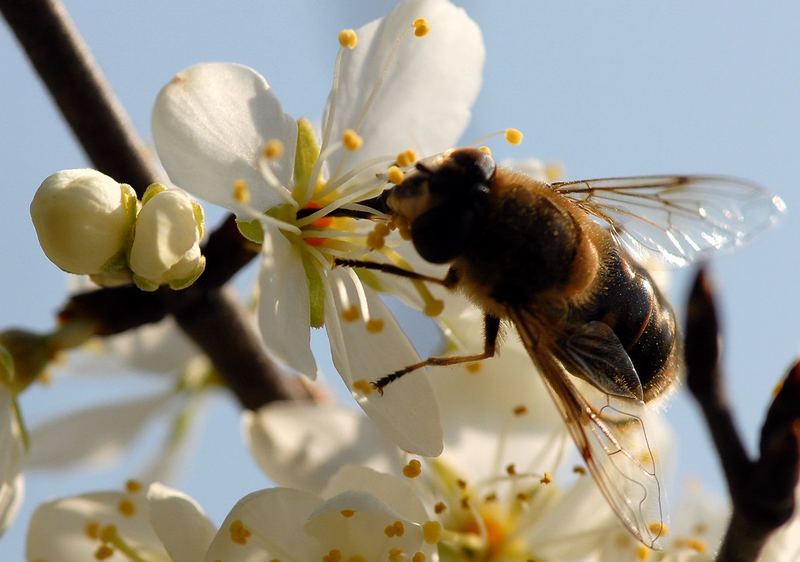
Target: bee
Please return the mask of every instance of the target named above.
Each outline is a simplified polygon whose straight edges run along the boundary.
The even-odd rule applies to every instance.
[[[457,148],[417,163],[401,182],[362,204],[406,225],[416,251],[427,262],[450,265],[442,280],[385,263],[339,259],[337,265],[368,268],[435,283],[463,293],[484,311],[485,339],[483,353],[456,357],[432,357],[378,379],[372,384],[382,392],[395,379],[424,366],[474,362],[494,356],[502,322],[513,325],[550,393],[596,483],[623,524],[645,545],[655,548],[664,533],[662,495],[655,458],[644,427],[644,405],[665,394],[679,376],[682,353],[674,311],[639,260],[655,256],[663,262],[684,266],[709,251],[738,245],[755,232],[773,222],[785,207],[781,199],[746,181],[716,176],[653,176],[544,183],[495,163],[491,156],[475,148]]]

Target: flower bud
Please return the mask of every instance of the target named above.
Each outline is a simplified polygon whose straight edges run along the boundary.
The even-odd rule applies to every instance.
[[[49,259],[61,269],[74,274],[97,274],[111,267],[123,254],[135,217],[137,205],[135,191],[128,185],[119,183],[108,176],[92,169],[62,170],[48,177],[39,187],[30,206],[31,215],[41,247]]]
[[[184,288],[192,284],[202,272],[205,266],[205,257],[201,255],[199,243],[203,236],[204,222],[202,207],[191,199],[186,193],[178,189],[168,189],[159,184],[151,184],[142,198],[142,207],[136,220],[133,241],[129,255],[129,266],[133,273],[134,281],[140,289],[151,291],[163,284],[168,284],[174,289]]]

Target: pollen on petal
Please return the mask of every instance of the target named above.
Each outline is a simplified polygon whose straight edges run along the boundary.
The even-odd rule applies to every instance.
[[[338,39],[341,46],[345,48],[352,49],[356,47],[358,42],[358,37],[356,32],[352,29],[344,29],[339,32]]]
[[[515,465],[512,463],[506,466],[506,473],[511,476],[516,475],[516,470]]]
[[[519,416],[524,415],[528,411],[526,406],[524,405],[519,405],[515,407],[514,406],[513,413],[515,416]]]
[[[232,542],[243,545],[247,544],[247,540],[252,533],[244,524],[241,520],[237,519],[232,522],[229,527],[229,531]]]
[[[482,364],[479,362],[476,362],[472,363],[468,363],[465,365],[465,369],[470,373],[474,374],[479,372],[482,368]]]
[[[322,557],[322,562],[341,562],[342,558],[342,552],[337,549],[332,549],[330,552]]]
[[[434,507],[434,511],[436,514],[440,514],[445,511],[447,507],[444,503],[440,501]]]
[[[426,18],[417,18],[413,23],[415,36],[419,37],[423,37],[429,33],[430,29],[430,24]]]
[[[508,128],[505,132],[505,138],[507,142],[513,145],[518,145],[522,142],[523,138],[523,134],[520,130],[512,128]]]
[[[341,316],[345,322],[354,322],[360,318],[360,309],[356,305],[352,305],[349,307],[341,311]]]
[[[242,179],[234,180],[233,187],[233,195],[235,200],[241,203],[245,204],[250,201],[250,191],[248,185],[246,181]]]
[[[100,531],[100,527],[98,522],[94,521],[89,521],[85,526],[84,531],[86,535],[90,538],[95,540],[99,538]]]
[[[283,142],[279,139],[271,139],[265,144],[263,152],[264,156],[268,159],[277,159],[282,157],[285,150]]]
[[[389,550],[389,556],[388,558],[389,562],[405,562],[407,559],[403,550],[398,547],[394,547]]]
[[[359,136],[357,132],[351,129],[344,130],[342,137],[342,141],[346,149],[351,151],[355,151],[359,149],[363,143],[363,138]]]
[[[581,475],[585,475],[586,473],[586,469],[582,466],[577,465],[573,467],[573,473]]]
[[[402,168],[410,166],[416,162],[417,158],[416,153],[411,149],[407,149],[397,155],[396,161],[398,166]]]
[[[366,323],[366,328],[368,332],[374,334],[382,332],[384,327],[384,323],[383,319],[369,319]]]
[[[437,543],[440,539],[441,535],[441,524],[436,521],[427,521],[423,526],[423,535],[424,541],[428,544],[433,544]]]
[[[362,394],[366,396],[370,395],[374,389],[373,385],[364,379],[360,379],[355,381],[354,381],[352,385],[353,389],[357,390]]]
[[[354,516],[355,514],[355,510],[349,509],[345,509],[340,511],[341,515],[346,518],[350,518]]]
[[[426,557],[424,553],[420,552],[416,552],[413,556],[411,560],[411,562],[426,562]]]
[[[404,180],[405,176],[401,169],[397,166],[391,166],[388,171],[387,177],[390,182],[396,185],[401,184]]]
[[[540,480],[541,485],[542,484],[548,484],[552,483],[553,480],[551,475],[547,472],[546,471]]]
[[[402,468],[402,472],[405,477],[410,478],[414,478],[418,477],[421,473],[421,465],[420,461],[416,459],[412,459]]]

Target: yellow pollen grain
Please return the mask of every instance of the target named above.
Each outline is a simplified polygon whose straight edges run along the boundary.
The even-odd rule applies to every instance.
[[[352,387],[358,391],[362,394],[366,396],[370,395],[374,389],[374,388],[369,382],[364,379],[360,379],[353,382]]]
[[[514,145],[518,145],[522,142],[523,138],[523,134],[520,130],[512,128],[505,129],[505,140],[510,144]]]
[[[387,176],[389,181],[394,184],[397,185],[401,184],[405,178],[404,174],[401,169],[397,166],[391,166],[388,170]]]
[[[541,485],[542,484],[549,484],[553,481],[552,477],[549,473],[545,472],[543,476],[540,480]]]
[[[461,479],[457,479],[456,482],[457,486],[461,489],[466,489],[467,485],[467,483],[465,480]]]
[[[107,543],[114,542],[117,538],[117,530],[115,525],[107,525],[100,530],[99,538],[102,542]]]
[[[693,531],[697,534],[705,534],[707,533],[709,529],[707,524],[705,523],[698,523],[693,527]]]
[[[413,150],[409,149],[398,154],[396,160],[397,164],[400,168],[411,166],[417,159],[416,153]]]
[[[413,459],[401,469],[403,474],[406,478],[414,478],[418,477],[421,473],[421,465],[420,461],[416,459]]]
[[[664,537],[668,534],[669,528],[665,523],[658,521],[654,521],[648,524],[648,528],[652,534],[656,535],[660,537]]]
[[[264,155],[267,159],[277,159],[282,157],[285,151],[284,145],[282,141],[278,139],[270,139],[266,144],[263,151]]]
[[[384,532],[385,535],[390,538],[394,537],[395,532],[394,527],[393,525],[389,525],[385,527]]]
[[[439,299],[431,299],[426,302],[424,309],[424,314],[429,317],[435,317],[441,314],[444,308],[444,304],[443,300]],[[469,371],[469,365],[468,368]]]
[[[117,508],[119,512],[123,515],[127,517],[132,517],[135,513],[136,509],[134,503],[130,499],[124,498],[118,504]]]
[[[436,521],[427,521],[423,526],[423,537],[424,541],[428,544],[435,544],[440,540],[442,527],[440,523]]]
[[[94,521],[89,521],[86,525],[84,529],[85,534],[90,538],[95,540],[99,538],[100,527],[98,522]]]
[[[421,552],[416,552],[413,556],[411,560],[411,562],[426,562],[426,556]]]
[[[358,37],[356,32],[352,29],[344,29],[339,32],[338,39],[341,46],[345,48],[352,49],[356,47],[358,42]]]
[[[479,362],[475,362],[473,363],[469,363],[465,365],[465,369],[470,373],[474,374],[479,372],[482,368],[482,364]]]
[[[349,509],[344,509],[346,510],[341,510],[340,513],[343,517],[348,518],[350,518],[354,516],[355,512],[355,510]]]
[[[516,471],[514,463],[507,465],[505,469],[508,475],[516,475]]]
[[[246,544],[249,537],[252,533],[244,524],[241,520],[237,519],[232,522],[229,527],[229,531],[232,542],[242,545]]]
[[[342,141],[346,149],[351,151],[355,151],[359,149],[363,143],[363,138],[359,136],[357,132],[351,129],[344,130],[342,137]]]
[[[430,29],[430,25],[426,18],[417,18],[413,23],[414,29],[415,29],[414,33],[416,37],[423,37],[429,33]]]
[[[377,223],[374,228],[375,233],[381,236],[386,236],[392,231],[389,225],[385,223]]]
[[[249,202],[251,197],[248,185],[246,181],[241,179],[239,179],[233,182],[233,195],[235,200],[241,203],[245,204]]]
[[[495,492],[489,494],[484,498],[484,502],[489,503],[491,503],[497,501],[497,496]]]
[[[404,562],[407,560],[404,551],[398,547],[394,547],[389,550],[389,554],[388,558],[389,562]]]
[[[636,550],[636,560],[644,562],[650,559],[651,553],[650,549],[643,545],[639,543]]]
[[[530,500],[531,498],[530,494],[523,492],[521,492],[516,495],[517,500],[518,500],[522,502],[526,502]]]
[[[354,322],[360,318],[360,309],[356,305],[352,305],[341,312],[341,316],[345,322]]]
[[[131,480],[126,481],[125,485],[127,492],[131,493],[135,493],[141,490],[143,487],[141,483],[135,480],[131,479]]]
[[[340,550],[336,549],[332,549],[328,554],[322,556],[322,562],[340,562],[342,559],[342,554]]]
[[[366,322],[366,328],[368,332],[374,334],[382,332],[384,325],[384,321],[381,319],[371,319]]]
[[[401,537],[403,536],[405,531],[404,526],[402,522],[398,520],[393,524],[394,528],[395,536]]]
[[[492,155],[492,151],[491,150],[489,147],[484,145],[484,146],[479,147],[478,150],[490,156]]]
[[[546,179],[550,182],[556,181],[561,179],[564,175],[564,166],[559,162],[548,162],[545,167],[545,173]]]
[[[512,411],[515,416],[520,416],[526,414],[528,410],[526,406],[524,405],[519,405],[515,407],[514,407]]]
[[[708,546],[706,542],[701,539],[691,537],[686,540],[686,545],[690,548],[698,552],[703,553],[708,552]]]
[[[385,243],[385,236],[380,234],[375,231],[372,231],[368,233],[366,241],[369,248],[373,250],[380,249],[384,247]]]
[[[105,560],[109,558],[114,555],[114,550],[107,545],[102,545],[95,551],[94,555],[95,559],[100,560]]]
[[[585,475],[586,473],[586,469],[582,466],[577,466],[577,465],[573,467],[573,473],[575,473],[581,475]]]
[[[434,505],[434,511],[436,514],[440,514],[444,512],[447,508],[446,504],[445,504],[441,501]]]

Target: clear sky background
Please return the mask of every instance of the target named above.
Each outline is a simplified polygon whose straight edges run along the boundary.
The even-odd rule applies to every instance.
[[[787,0],[766,3],[678,0],[658,4],[612,0],[601,2],[459,1],[483,29],[487,52],[484,83],[465,141],[513,125],[527,134],[521,148],[494,146],[497,157],[526,156],[561,161],[570,179],[658,173],[717,173],[752,179],[783,196],[790,210],[780,225],[741,250],[715,259],[712,265],[723,313],[727,386],[741,430],[753,446],[773,387],[800,351],[800,335],[797,330],[800,226],[799,148],[800,116],[800,4]],[[330,85],[339,29],[359,26],[390,11],[393,1],[243,1],[67,0],[66,5],[141,134],[149,140],[150,108],[158,90],[179,70],[200,61],[232,61],[250,65],[266,76],[289,114],[319,120]],[[42,255],[27,208],[35,188],[52,171],[89,165],[7,28],[0,29],[0,169],[3,173],[0,230],[0,327],[50,328],[66,293],[66,277]],[[174,484],[199,500],[218,524],[238,497],[269,484],[241,444],[236,403],[221,393],[208,401],[184,479]],[[132,462],[112,472],[29,473],[25,508],[0,543],[0,560],[21,559],[25,529],[34,505],[46,497],[119,487],[137,465]],[[24,413],[31,424],[75,406],[145,392],[157,379],[98,377],[59,381],[45,389],[36,388],[23,399]],[[717,462],[694,404],[682,389],[669,404],[668,416],[679,434],[678,475],[697,474],[715,493],[725,493]],[[683,318],[687,274],[674,276],[673,302]],[[144,458],[163,428],[154,427],[152,436],[138,442],[137,458]],[[222,216],[207,207],[210,227]],[[323,360],[322,368],[335,378],[333,368]],[[324,355],[325,341],[317,337],[318,347]]]

